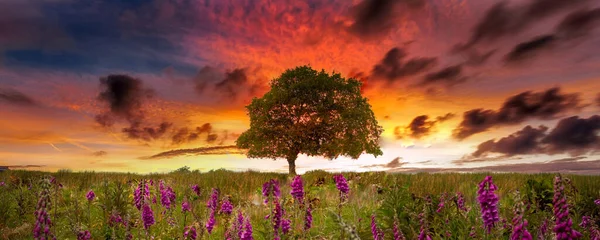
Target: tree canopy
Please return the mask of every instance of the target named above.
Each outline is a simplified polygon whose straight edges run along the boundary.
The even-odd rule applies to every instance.
[[[239,148],[248,149],[247,156],[253,158],[284,158],[288,160],[290,174],[295,174],[295,161],[299,153],[311,156],[322,156],[330,159],[334,159],[342,155],[356,159],[364,152],[378,156],[382,154],[379,144],[380,135],[383,130],[378,124],[367,98],[363,97],[360,92],[361,82],[355,79],[345,79],[338,73],[328,74],[323,70],[319,72],[308,66],[302,66],[287,70],[270,83],[271,90],[260,98],[254,98],[250,104],[246,106],[250,120],[250,129],[240,135],[236,142]]]

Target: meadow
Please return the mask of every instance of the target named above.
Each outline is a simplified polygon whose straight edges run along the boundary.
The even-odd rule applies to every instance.
[[[600,217],[600,188],[600,176],[541,174],[467,174],[455,173],[433,174],[394,174],[382,172],[352,173],[330,173],[322,171],[312,171],[295,178],[285,174],[218,170],[202,173],[182,168],[171,173],[141,175],[128,173],[79,172],[61,171],[53,173],[15,170],[0,172],[0,239],[7,239],[443,239],[595,239],[599,239],[598,228]]]

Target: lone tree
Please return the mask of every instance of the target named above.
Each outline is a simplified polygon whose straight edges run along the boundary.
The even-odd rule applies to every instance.
[[[250,119],[250,129],[240,135],[236,142],[239,148],[248,149],[247,156],[251,158],[286,158],[289,164],[289,174],[295,175],[295,161],[300,153],[310,156],[324,156],[331,160],[341,155],[349,156],[356,159],[364,152],[378,156],[382,154],[378,142],[383,129],[378,124],[376,119],[366,98],[362,97],[360,91],[361,83],[355,79],[346,79],[335,73],[330,75],[323,70],[319,72],[307,66],[301,66],[294,69],[289,69],[270,83],[271,89],[261,98],[254,98],[247,108]]]

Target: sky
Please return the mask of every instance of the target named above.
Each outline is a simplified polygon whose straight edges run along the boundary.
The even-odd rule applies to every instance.
[[[287,69],[305,65],[363,82],[362,95],[368,98],[377,119],[384,131],[380,140],[383,156],[364,155],[355,160],[344,156],[334,160],[303,155],[297,159],[297,171],[301,173],[317,169],[332,171],[392,171],[397,172],[492,171],[600,173],[600,2],[591,0],[515,0],[507,2],[492,0],[130,0],[1,0],[0,5],[0,165],[30,169],[54,171],[59,169],[130,172],[166,172],[185,166],[202,171],[219,169],[287,172],[287,161],[280,159],[249,159],[235,145],[236,138],[250,126],[245,107],[251,100],[269,91],[269,83]]]

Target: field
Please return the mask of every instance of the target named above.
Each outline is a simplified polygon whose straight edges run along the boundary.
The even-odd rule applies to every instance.
[[[568,231],[570,218],[573,232],[569,231],[570,237],[582,233],[582,239],[593,239],[597,231],[600,217],[600,207],[594,201],[600,198],[600,176],[562,175],[558,183],[554,174],[392,174],[380,172],[356,173],[342,173],[344,179],[323,171],[309,172],[301,176],[302,183],[284,174],[249,172],[233,172],[222,170],[200,173],[183,168],[172,173],[143,175],[132,174],[59,171],[55,173],[23,171],[8,171],[0,173],[0,239],[32,239],[36,236],[60,239],[192,239],[327,239],[510,239],[528,239],[523,229],[527,230],[534,239],[556,239],[555,231]],[[489,175],[497,189],[490,184],[479,185]],[[498,217],[495,218],[494,197],[498,197]],[[482,218],[482,207],[487,209],[485,213],[488,230]],[[346,179],[349,191],[344,194]],[[276,188],[277,182],[280,186],[279,195]]]

